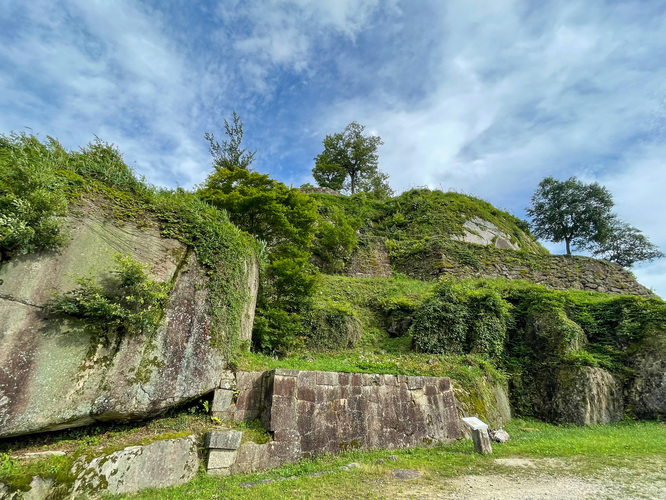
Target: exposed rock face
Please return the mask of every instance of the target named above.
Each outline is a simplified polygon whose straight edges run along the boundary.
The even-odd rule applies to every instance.
[[[503,249],[520,250],[520,245],[511,241],[511,236],[502,231],[492,223],[478,217],[474,217],[463,224],[465,232],[464,236],[454,236],[452,239],[486,246],[491,245],[499,249]]]
[[[88,463],[82,460],[74,465],[77,476],[71,496],[75,497],[103,490],[105,494],[121,494],[134,493],[147,488],[162,488],[184,484],[194,478],[198,470],[199,462],[195,437],[191,436],[186,438],[162,440],[145,446],[131,446],[106,456],[95,458]]]
[[[658,336],[652,337],[640,345],[632,358],[631,366],[635,373],[633,379],[628,383],[627,398],[627,405],[637,417],[650,419],[666,417],[666,335],[662,333]]]
[[[121,228],[91,216],[70,223],[73,242],[59,253],[34,254],[13,259],[0,268],[0,437],[86,425],[96,420],[145,418],[172,406],[212,391],[219,384],[219,374],[227,365],[222,350],[211,347],[207,277],[196,261],[196,257],[177,241],[161,238],[156,229],[142,230],[130,225]],[[155,279],[172,281],[174,285],[162,325],[151,339],[141,335],[101,340],[93,337],[79,321],[60,321],[45,316],[41,306],[50,298],[53,291],[63,292],[74,288],[76,277],[101,274],[112,267],[112,257],[115,252],[130,253],[136,260],[151,264]],[[245,271],[247,278],[247,304],[241,318],[241,332],[228,332],[248,339],[251,333],[257,278],[257,267],[255,257],[248,257]]]
[[[0,500],[48,500],[52,498],[61,498],[54,495],[55,486],[52,480],[35,476],[30,483],[30,489],[26,491],[17,490],[12,492],[9,487],[1,483],[0,484]]]
[[[392,269],[385,243],[381,238],[365,238],[365,245],[359,246],[354,252],[350,258],[345,269],[345,274],[351,277],[368,278],[379,277],[384,278],[392,276]]]
[[[624,417],[624,404],[621,384],[614,376],[604,369],[592,367],[565,366],[543,371],[534,378],[538,381],[534,389],[534,395],[533,406],[535,415],[539,418],[556,423],[573,423],[579,425],[606,424],[619,421]]]
[[[474,382],[474,386],[466,389],[454,382],[453,386],[459,418],[468,417],[477,417],[494,427],[500,427],[507,423],[511,420],[511,408],[506,384],[499,383],[495,383],[485,378],[477,378]],[[464,425],[461,431],[468,437],[472,436]]]

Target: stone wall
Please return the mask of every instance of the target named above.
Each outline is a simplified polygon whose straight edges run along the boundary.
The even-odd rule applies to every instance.
[[[616,263],[580,256],[551,255],[492,248],[468,243],[431,241],[416,243],[412,246],[404,245],[392,250],[390,254],[391,263],[395,270],[416,279],[435,280],[441,277],[466,278],[493,278],[522,279],[556,289],[565,290],[571,289],[597,291],[612,294],[627,294],[647,297],[653,294],[635,280],[634,276]]]
[[[336,453],[352,449],[401,448],[452,441],[461,437],[454,395],[449,378],[302,371],[279,369],[268,373],[254,372],[237,374],[237,401],[225,409],[217,407],[218,415],[236,419],[259,418],[267,424],[273,440],[264,444],[246,443],[233,449],[220,449],[211,452],[209,459],[209,471],[221,475],[258,470],[322,453]],[[234,388],[217,391],[215,398],[228,399],[224,393]]]

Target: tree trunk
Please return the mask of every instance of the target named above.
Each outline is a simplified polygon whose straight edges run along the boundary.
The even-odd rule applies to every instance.
[[[570,240],[567,238],[565,238],[566,248],[566,254],[567,256],[571,256],[570,245]]]

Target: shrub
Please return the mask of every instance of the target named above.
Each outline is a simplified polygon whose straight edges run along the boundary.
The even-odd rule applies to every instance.
[[[56,171],[66,163],[67,155],[57,142],[50,138],[46,144],[42,144],[33,136],[12,134],[10,137],[0,136],[0,261],[9,259],[13,254],[24,254],[39,250],[56,248],[66,243],[66,238],[61,232],[61,224],[57,217],[64,215],[67,207],[67,200]]]
[[[426,302],[416,311],[411,329],[415,349],[422,352],[454,354],[477,353],[498,359],[503,352],[510,306],[495,289],[485,287],[483,282],[476,283],[476,288],[466,283],[456,283],[444,280],[439,286],[434,297]]]
[[[149,267],[135,260],[129,255],[117,254],[114,258],[117,266],[102,284],[90,277],[76,279],[78,288],[64,294],[56,294],[46,307],[47,312],[59,317],[84,319],[89,327],[101,336],[107,337],[113,333],[124,335],[151,334],[156,330],[162,319],[171,288],[171,283],[157,282],[149,278]]]

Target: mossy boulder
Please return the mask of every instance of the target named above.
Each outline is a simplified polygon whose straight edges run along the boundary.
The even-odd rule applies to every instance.
[[[581,425],[606,424],[619,421],[624,417],[624,401],[621,381],[606,370],[597,367],[577,366],[561,366],[550,368],[545,368],[535,375],[532,390],[532,403],[535,416],[544,420],[555,423],[570,423]]]
[[[633,376],[627,385],[627,407],[636,417],[652,419],[666,417],[666,332],[659,332],[633,347],[630,366],[633,371]]]
[[[161,237],[156,225],[140,228],[130,222],[121,226],[106,221],[100,213],[90,210],[81,218],[68,217],[70,244],[57,252],[45,252],[15,257],[0,267],[0,437],[86,425],[96,420],[141,419],[154,415],[172,406],[200,396],[214,389],[228,361],[228,352],[224,348],[225,339],[237,338],[250,340],[258,278],[257,260],[252,249],[240,246],[232,250],[245,257],[235,264],[228,264],[225,273],[240,272],[244,277],[243,302],[239,311],[232,311],[224,304],[214,303],[209,289],[210,271],[199,264],[196,255],[178,240]],[[172,288],[161,323],[155,332],[126,335],[112,334],[102,337],[81,320],[55,318],[45,313],[44,306],[56,291],[63,293],[75,287],[76,277],[91,276],[102,283],[113,262],[113,255],[119,252],[129,254],[136,260],[150,265],[154,280],[171,282]],[[215,338],[214,332],[221,332],[226,338]]]
[[[526,343],[540,359],[551,357],[561,358],[567,355],[580,350],[584,347],[587,341],[583,329],[576,323],[570,319],[562,309],[554,307],[531,311],[527,318],[526,331]]]

